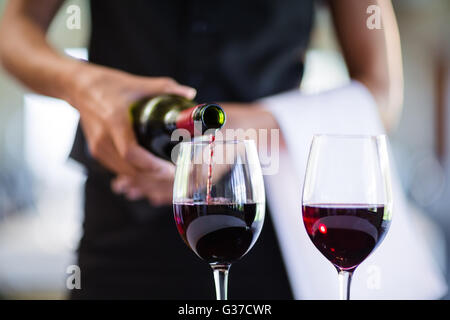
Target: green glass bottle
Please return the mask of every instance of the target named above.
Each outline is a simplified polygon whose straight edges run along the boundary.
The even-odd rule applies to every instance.
[[[144,99],[133,104],[130,111],[136,136],[139,143],[140,144],[154,154],[166,160],[170,160],[173,147],[179,142],[177,141],[171,141],[171,136],[174,130],[179,129],[187,129],[193,138],[195,134],[204,134],[207,130],[214,129],[218,130],[225,124],[226,118],[224,110],[218,105],[214,103],[208,103],[198,104],[193,101],[180,96],[172,95],[162,95],[148,99]],[[200,132],[194,132],[200,130]]]

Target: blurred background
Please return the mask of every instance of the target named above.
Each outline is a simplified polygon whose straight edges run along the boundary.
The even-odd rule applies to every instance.
[[[83,185],[85,177],[82,167],[68,158],[78,119],[78,113],[63,101],[34,94],[25,90],[0,68],[0,298],[17,299],[58,299],[66,297],[67,268],[74,263],[77,244],[81,234]],[[450,67],[450,2],[446,0],[393,0],[401,35],[405,81],[405,97],[402,117],[398,126],[390,135],[394,158],[407,196],[420,210],[412,215],[417,226],[427,240],[429,248],[450,282]],[[339,51],[327,7],[317,3],[315,25],[312,41],[306,57],[305,74],[300,89],[306,93],[313,93],[339,86],[349,80],[345,64]],[[87,0],[73,0],[65,2],[52,24],[48,37],[56,48],[78,58],[86,59],[89,34],[89,8]],[[67,28],[68,7],[74,4],[81,8],[81,24],[79,29]],[[0,19],[5,4],[7,0],[0,0]]]

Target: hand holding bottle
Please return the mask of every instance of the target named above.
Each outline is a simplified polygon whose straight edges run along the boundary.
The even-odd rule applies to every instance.
[[[134,175],[141,171],[152,172],[170,171],[171,164],[153,155],[138,144],[133,130],[129,112],[130,104],[143,97],[169,93],[179,95],[191,99],[195,96],[195,89],[178,84],[173,79],[160,77],[145,77],[137,76],[124,72],[90,64],[81,64],[72,80],[73,92],[69,100],[72,105],[79,110],[82,125],[88,144],[89,149],[94,158],[116,174]]]
[[[150,176],[143,174],[133,176],[124,174],[118,176],[112,183],[112,187],[115,192],[124,194],[129,200],[136,200],[142,198],[147,198],[152,204],[157,205],[169,204],[172,200],[173,182],[174,167],[171,167],[172,172],[169,174],[153,174]],[[250,137],[242,137],[242,133],[249,129],[278,129],[279,127],[274,118],[269,112],[262,108],[256,103],[219,102],[220,109],[227,118],[226,125],[224,121],[219,123],[213,122],[209,128],[218,128],[225,124],[224,128],[229,129],[242,129],[235,132],[241,134],[241,136],[228,136],[229,139],[247,139]],[[218,110],[213,108],[211,111],[214,116],[213,119],[218,119],[221,112],[217,113]],[[144,125],[150,123],[146,121],[141,124]],[[164,106],[160,105],[161,109],[164,110]],[[144,134],[141,139],[146,137]],[[158,141],[163,141],[159,138]]]

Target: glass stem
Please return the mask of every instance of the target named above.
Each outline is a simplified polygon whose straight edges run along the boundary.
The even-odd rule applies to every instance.
[[[228,277],[228,273],[231,265],[229,264],[211,264],[213,271],[214,278],[216,291],[216,299],[219,300],[227,300]]]
[[[349,271],[346,271],[338,269],[338,273],[340,296],[340,300],[350,300],[350,291],[351,281],[353,273],[353,270]]]

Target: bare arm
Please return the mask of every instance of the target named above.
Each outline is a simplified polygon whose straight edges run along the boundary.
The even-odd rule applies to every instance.
[[[392,5],[390,0],[329,0],[331,10],[337,35],[351,78],[362,83],[369,89],[377,104],[379,113],[385,128],[388,132],[394,128],[400,116],[403,99],[403,85],[402,62],[399,33]],[[270,129],[279,127],[271,113],[259,109],[257,104],[248,104],[246,108],[242,108],[243,104],[224,104],[230,120],[227,126],[233,128],[239,127],[262,128]],[[369,15],[366,11],[370,5],[379,5],[381,12],[382,28],[372,30],[367,28],[366,22]]]
[[[53,18],[63,1],[59,0],[29,1],[18,0],[8,2],[0,28],[0,57],[4,68],[12,74],[28,87],[39,93],[59,98],[68,98],[66,79],[72,74],[78,63],[74,60],[58,54],[46,41],[45,34]]]
[[[377,103],[383,124],[388,131],[394,127],[398,120],[403,100],[403,85],[402,62],[400,40],[396,19],[390,0],[329,0],[335,27],[337,34],[351,78],[362,82],[371,92]],[[380,9],[382,29],[368,29],[366,22],[368,17],[367,8],[371,5],[377,5]]]
[[[134,135],[129,117],[129,106],[140,97],[165,93],[172,93],[192,98],[196,95],[194,89],[180,85],[170,78],[150,77],[141,77],[117,70],[79,61],[60,54],[51,47],[46,40],[46,32],[50,23],[61,4],[62,0],[9,0],[0,28],[0,58],[3,66],[20,81],[31,89],[39,93],[66,100],[80,112],[81,123],[92,155],[106,167],[117,174],[138,175],[144,172],[150,177],[154,184],[153,189],[148,194],[150,199],[156,202],[167,201],[171,192],[158,187],[164,184],[169,186],[173,176],[173,164],[158,158],[139,146]]]

